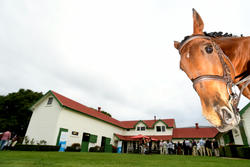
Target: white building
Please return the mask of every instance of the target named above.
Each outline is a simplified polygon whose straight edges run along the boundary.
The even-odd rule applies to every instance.
[[[241,121],[237,127],[236,127],[232,130],[225,133],[219,133],[216,138],[218,138],[220,144],[223,145],[235,144],[236,145],[243,145],[250,146],[250,103],[248,103],[240,112],[241,117]]]
[[[118,141],[123,141],[123,152],[126,152],[133,148],[137,147],[138,143],[134,142],[133,136],[140,134],[148,136],[155,140],[172,140],[175,142],[185,139],[214,138],[219,133],[214,127],[199,127],[197,123],[195,127],[187,128],[176,128],[175,121],[174,119],[164,119],[158,120],[154,119],[150,120],[122,121],[117,120],[102,113],[100,108],[96,109],[90,108],[57,93],[53,91],[49,91],[30,108],[33,112],[26,134],[27,137],[36,141],[45,140],[48,145],[58,145],[61,135],[66,133],[67,139],[67,146],[70,146],[75,143],[80,143],[82,151],[88,151],[90,147],[97,146],[101,146],[105,148],[105,151],[111,152],[112,145],[117,146]]]

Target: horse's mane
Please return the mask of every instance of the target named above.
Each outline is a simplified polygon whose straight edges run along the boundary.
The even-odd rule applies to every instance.
[[[228,37],[239,37],[236,35],[231,34],[233,33],[224,33],[220,31],[218,32],[210,32],[208,33],[204,31],[205,32],[203,32],[205,36],[212,37],[213,38]],[[182,39],[181,44],[182,44],[191,36],[185,36],[183,40]],[[242,33],[241,36],[242,37],[243,37]]]

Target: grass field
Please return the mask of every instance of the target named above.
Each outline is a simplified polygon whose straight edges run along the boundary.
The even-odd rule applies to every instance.
[[[87,167],[164,167],[227,167],[250,167],[250,160],[240,159],[232,159],[216,157],[196,157],[190,156],[168,155],[170,156],[162,155],[148,155],[132,154],[98,153],[91,153],[69,152],[34,152],[12,151],[2,151],[0,154],[0,167],[82,167],[80,166]]]

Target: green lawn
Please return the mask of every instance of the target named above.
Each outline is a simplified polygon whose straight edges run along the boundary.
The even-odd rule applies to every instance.
[[[250,167],[250,160],[240,159],[234,159],[211,157],[200,157],[186,156],[172,155],[168,156],[164,155],[151,155],[129,154],[103,153],[91,153],[69,152],[35,152],[13,151],[2,151],[0,154],[0,167],[82,167],[80,166],[89,167],[162,167],[214,167]]]

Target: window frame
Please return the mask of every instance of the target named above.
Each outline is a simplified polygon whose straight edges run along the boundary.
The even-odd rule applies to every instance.
[[[156,126],[156,132],[161,132],[161,126]]]
[[[53,97],[49,97],[47,103],[47,105],[52,105],[54,97],[53,99]]]
[[[145,128],[147,127],[144,126],[140,127],[141,132],[142,131],[145,131],[147,129]]]

